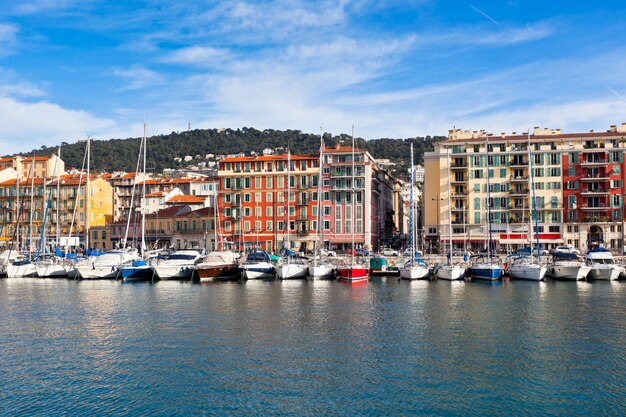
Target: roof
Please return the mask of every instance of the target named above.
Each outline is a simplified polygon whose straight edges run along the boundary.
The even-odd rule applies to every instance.
[[[364,152],[364,149],[362,149],[357,147],[347,146],[325,147],[327,146],[324,147],[324,153],[352,153],[354,148],[354,153]]]
[[[159,191],[147,194],[146,195],[145,197],[147,198],[152,197],[161,197],[165,195],[172,190],[167,191],[163,190],[165,191]]]
[[[219,162],[250,162],[273,161],[286,161],[288,158],[288,154],[284,154],[280,155],[271,155],[255,156],[233,157],[226,157]],[[315,160],[319,159],[319,155],[291,155],[290,158],[292,161],[303,160]]]
[[[183,195],[177,195],[175,196],[174,196],[165,203],[170,204],[201,204],[205,203],[206,197],[195,196]]]

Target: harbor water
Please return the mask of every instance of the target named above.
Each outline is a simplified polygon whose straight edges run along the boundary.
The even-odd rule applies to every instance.
[[[408,282],[389,277],[379,277],[357,287],[334,281],[250,281],[243,283],[212,283],[168,282],[127,284],[111,281],[78,281],[29,278],[0,280],[0,415],[165,415],[503,415],[626,415],[626,282],[508,282],[490,283],[426,281]]]

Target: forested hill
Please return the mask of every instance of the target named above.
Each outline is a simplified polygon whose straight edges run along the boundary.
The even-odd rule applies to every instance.
[[[243,152],[249,154],[253,151],[260,155],[265,148],[273,149],[290,147],[292,154],[316,154],[319,150],[319,135],[306,133],[296,130],[266,130],[260,131],[253,128],[235,129],[200,129],[149,137],[147,163],[151,172],[160,172],[165,168],[177,168],[186,164],[175,162],[175,158],[183,158],[188,155],[194,158],[189,164],[196,164],[204,160],[205,154],[225,155]],[[376,158],[386,158],[398,164],[394,171],[405,172],[410,162],[410,142],[414,143],[416,164],[422,163],[424,151],[433,150],[433,142],[446,139],[442,136],[407,138],[405,139],[374,139],[370,140],[356,139],[357,147],[364,147]],[[94,140],[91,146],[91,169],[95,171],[109,171],[118,170],[135,171],[141,138]],[[61,155],[66,164],[66,168],[82,166],[85,149],[85,142],[70,143],[62,142]],[[352,142],[349,135],[333,136],[326,134],[323,139],[327,147],[340,143],[348,145]],[[33,151],[38,155],[48,155],[56,152],[56,148],[43,148]],[[19,154],[25,156],[31,156],[31,152]],[[201,155],[201,159],[194,159],[196,155]]]

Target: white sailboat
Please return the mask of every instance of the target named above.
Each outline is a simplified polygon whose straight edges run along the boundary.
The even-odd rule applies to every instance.
[[[319,162],[318,183],[317,216],[317,226],[315,231],[314,254],[313,264],[308,267],[308,276],[314,279],[333,279],[335,275],[335,266],[331,263],[322,255],[323,239],[322,214],[322,190],[323,181],[322,177],[323,171],[323,155],[324,145],[322,132],[320,136],[320,153]]]
[[[430,271],[424,260],[416,258],[416,252],[414,234],[414,219],[413,219],[415,207],[414,206],[414,195],[413,191],[414,183],[413,145],[412,142],[410,146],[411,158],[410,186],[409,233],[410,258],[399,270],[401,278],[409,280],[422,279],[428,278]]]
[[[528,145],[529,186],[530,188],[529,196],[530,208],[532,211],[532,215],[535,219],[535,235],[537,239],[537,261],[535,258],[535,254],[533,250],[531,217],[529,221],[528,231],[529,229],[530,251],[529,256],[519,256],[513,260],[512,264],[508,267],[508,272],[511,278],[538,281],[542,281],[548,269],[539,263],[540,244],[538,234],[538,220],[536,212],[536,202],[534,186],[534,174],[533,170],[530,137],[530,128],[528,134]]]
[[[306,278],[307,272],[307,265],[305,261],[291,251],[290,230],[290,200],[291,190],[290,186],[291,178],[291,160],[290,151],[288,151],[287,158],[287,209],[286,218],[287,220],[285,225],[286,229],[286,243],[283,244],[284,255],[282,259],[282,263],[277,267],[277,275],[279,279],[299,279]]]
[[[7,265],[6,273],[8,278],[25,277],[32,277],[36,276],[36,268],[32,258],[32,225],[34,210],[34,181],[35,157],[34,153],[29,174],[31,181],[31,189],[30,193],[31,197],[30,206],[29,235],[27,249],[28,247],[28,256],[22,255],[15,258],[15,260]],[[19,236],[19,224],[23,207],[20,207],[20,211],[18,215],[16,228]],[[19,175],[17,179],[18,194],[19,196]]]
[[[69,271],[74,269],[73,265],[66,257],[60,257],[55,255],[53,256],[43,257],[37,260],[36,265],[37,276],[43,278],[67,278]],[[55,162],[54,173],[53,177],[56,177],[57,192],[56,207],[56,217],[57,221],[56,234],[56,248],[60,247],[59,246],[58,219],[59,215],[59,198],[60,176],[57,172],[57,165]],[[40,241],[39,253],[45,253],[45,229],[50,197],[45,203],[45,211]],[[60,160],[60,146],[57,155],[57,161]],[[86,152],[89,154],[89,139],[88,139]],[[52,186],[50,189],[50,195],[52,195]]]
[[[130,223],[131,214],[129,211],[125,236],[121,243],[122,249],[108,251],[99,256],[92,256],[80,262],[76,266],[77,276],[84,280],[103,279],[119,279],[122,265],[126,265],[131,263],[140,259],[136,250],[127,250],[126,245]],[[85,247],[88,248],[87,220],[85,226]],[[87,191],[85,192],[86,198],[89,196],[89,173],[87,171]],[[131,197],[131,207],[134,200],[135,188],[133,185]],[[74,224],[75,210],[70,228],[70,234]],[[141,147],[136,172],[139,170],[139,163],[141,159]],[[87,158],[88,161],[87,166],[89,171],[89,158]],[[144,137],[145,135],[145,123],[144,125]],[[86,204],[88,210],[89,204]]]
[[[147,136],[146,134],[147,126],[144,121],[142,143],[143,157],[141,158],[143,162],[143,169],[142,194],[140,206],[141,216],[141,238],[139,259],[129,262],[121,266],[121,276],[124,281],[143,281],[152,280],[155,276],[152,266],[146,261],[145,256],[147,256],[145,234],[145,207],[146,185],[146,164],[147,142]]]
[[[439,267],[436,274],[438,279],[453,280],[457,280],[463,278],[466,269],[456,264],[452,263],[453,250],[452,237],[451,199],[451,192],[450,151],[448,148],[447,158],[448,176],[448,228],[449,242],[448,263]]]
[[[469,274],[472,278],[480,280],[495,281],[500,279],[504,273],[504,268],[499,258],[492,253],[492,227],[491,216],[490,193],[489,167],[488,156],[488,139],[485,140],[485,152],[487,163],[487,210],[486,223],[488,226],[488,234],[487,251],[486,255],[482,255],[472,256],[470,266],[468,269]]]

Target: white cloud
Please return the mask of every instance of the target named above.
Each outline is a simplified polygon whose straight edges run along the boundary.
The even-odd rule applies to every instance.
[[[0,56],[10,53],[12,48],[15,44],[17,39],[18,28],[16,25],[8,24],[0,24]]]
[[[0,145],[5,153],[18,152],[38,148],[42,145],[53,145],[58,144],[62,141],[71,141],[87,135],[110,126],[113,122],[109,120],[97,118],[86,112],[66,109],[56,104],[43,101],[31,103],[21,102],[11,98],[0,97],[0,126],[2,126],[2,133],[0,137]]]
[[[32,0],[30,1],[23,1],[13,7],[17,13],[24,14],[33,14],[55,10],[60,10],[86,4],[92,2],[88,0]]]
[[[137,65],[126,69],[118,68],[114,68],[111,73],[121,78],[127,83],[119,90],[122,91],[137,90],[147,86],[163,82],[163,77],[157,73],[142,66]]]
[[[233,58],[232,54],[226,49],[217,48],[206,46],[191,46],[179,49],[169,53],[162,58],[162,61],[167,62],[185,64],[195,64],[203,66],[219,64],[229,60]]]

